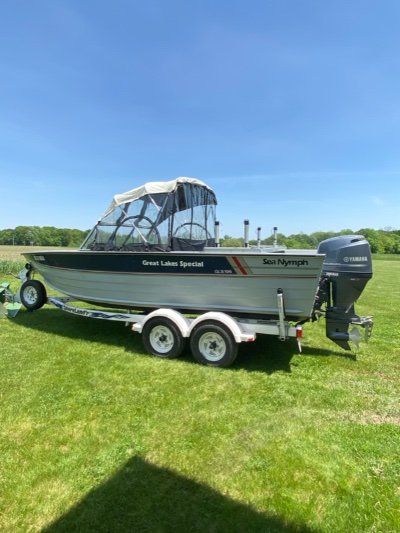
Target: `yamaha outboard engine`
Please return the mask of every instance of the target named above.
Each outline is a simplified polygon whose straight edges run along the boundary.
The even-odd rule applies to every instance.
[[[318,315],[321,310],[321,306],[325,303],[326,333],[327,337],[346,350],[350,350],[349,340],[353,341],[357,346],[361,336],[358,329],[354,328],[349,332],[349,325],[362,326],[365,330],[367,340],[371,332],[373,322],[371,317],[360,317],[355,313],[354,304],[361,294],[372,275],[372,263],[370,247],[368,242],[362,235],[345,235],[324,240],[320,244],[317,251],[325,255],[322,274],[314,308],[314,316]]]

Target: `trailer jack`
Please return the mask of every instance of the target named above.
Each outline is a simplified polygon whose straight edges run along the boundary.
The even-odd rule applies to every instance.
[[[15,294],[11,291],[9,282],[0,282],[0,318],[6,318],[4,317],[12,318],[16,316],[21,307],[21,305],[18,294]]]

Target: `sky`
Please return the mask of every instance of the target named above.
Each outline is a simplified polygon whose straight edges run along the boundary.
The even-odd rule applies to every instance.
[[[318,231],[400,228],[400,2],[396,0],[249,0],[245,2],[234,0],[145,0],[1,0],[0,11],[0,229],[29,225],[87,229],[93,226],[115,195],[150,181],[161,181],[183,176],[200,178],[216,191],[222,235],[241,236],[243,219],[250,219],[251,239],[260,225],[266,238],[275,226],[285,235]]]

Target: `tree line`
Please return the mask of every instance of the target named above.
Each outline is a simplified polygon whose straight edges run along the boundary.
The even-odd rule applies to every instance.
[[[290,248],[302,248],[311,249],[316,248],[321,241],[331,237],[348,234],[360,234],[365,236],[370,244],[372,253],[391,254],[400,254],[400,230],[390,229],[377,230],[369,228],[363,228],[355,231],[348,229],[337,232],[325,232],[321,231],[308,234],[301,233],[288,235],[277,233],[277,241],[279,245],[284,245]],[[43,227],[35,226],[17,226],[16,228],[0,230],[0,245],[6,245],[70,247],[79,247],[90,230],[84,230],[52,227],[48,226]],[[243,238],[233,237],[226,235],[220,240],[221,246],[244,246]],[[272,235],[260,241],[262,245],[273,245],[274,238]],[[250,245],[257,245],[257,240],[250,240]]]
[[[400,230],[388,229],[377,230],[369,228],[363,228],[356,231],[345,229],[338,232],[326,231],[321,231],[308,234],[300,233],[287,236],[280,233],[277,234],[277,241],[278,245],[284,245],[290,248],[312,249],[317,248],[321,241],[332,237],[349,234],[363,235],[370,243],[372,253],[387,254],[400,254]],[[243,246],[244,242],[243,238],[237,238],[225,235],[221,241],[221,246]],[[265,239],[261,240],[261,245],[272,245],[274,241],[274,236],[271,236]],[[250,245],[257,245],[257,240],[249,240]]]
[[[17,226],[17,228],[0,230],[0,245],[17,245],[28,246],[32,245],[39,246],[70,247],[79,247],[89,230],[85,230],[52,227],[48,226],[43,227],[35,226]]]

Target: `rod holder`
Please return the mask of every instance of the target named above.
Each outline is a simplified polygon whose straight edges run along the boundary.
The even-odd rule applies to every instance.
[[[220,223],[219,221],[215,221],[214,228],[215,241],[215,245],[216,247],[220,247]]]
[[[257,227],[257,245],[260,249],[261,245],[261,227]]]
[[[245,219],[244,222],[244,245],[247,249],[249,246],[249,224],[250,224],[248,219]]]
[[[276,247],[277,247],[277,237],[278,227],[273,227],[273,246]]]

